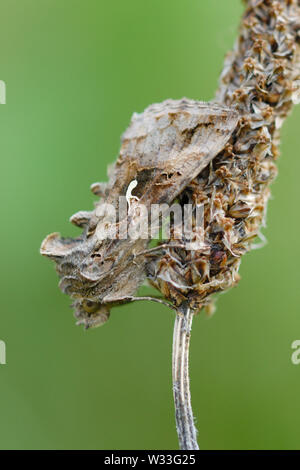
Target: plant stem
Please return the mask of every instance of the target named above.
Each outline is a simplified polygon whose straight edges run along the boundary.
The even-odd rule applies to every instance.
[[[197,441],[197,431],[195,426],[191,404],[189,372],[189,349],[191,328],[194,312],[186,305],[181,307],[177,313],[174,327],[173,340],[172,365],[173,387],[173,392],[175,408],[176,425],[180,448],[182,450],[198,450],[199,448]]]

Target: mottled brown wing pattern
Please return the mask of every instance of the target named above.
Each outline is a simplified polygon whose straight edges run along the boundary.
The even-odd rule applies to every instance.
[[[123,194],[131,180],[136,179],[138,183],[135,192],[144,204],[169,203],[180,193],[189,182],[193,180],[224,147],[236,126],[238,119],[238,113],[233,109],[216,104],[200,102],[186,99],[180,100],[167,100],[162,103],[152,105],[142,113],[133,115],[130,126],[123,135],[120,155],[115,168],[115,183],[112,193],[116,195]]]

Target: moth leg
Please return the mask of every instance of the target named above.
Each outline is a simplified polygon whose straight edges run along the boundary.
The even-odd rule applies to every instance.
[[[135,258],[139,256],[144,256],[152,253],[153,252],[158,251],[163,249],[178,248],[184,249],[186,248],[185,245],[181,244],[173,244],[165,243],[149,249],[139,252],[134,255],[134,259]]]
[[[140,297],[131,297],[130,301],[141,301],[146,300],[156,302],[162,304],[166,306],[172,310],[176,312],[177,312],[177,310],[175,306],[174,306],[170,303],[161,299],[162,298],[156,297],[146,296],[142,296]]]
[[[112,298],[106,297],[105,299],[105,303],[109,303],[117,305],[120,304],[128,302],[141,301],[147,300],[148,301],[152,301],[164,305],[177,312],[177,308],[170,303],[161,299],[160,297],[144,296],[139,297],[131,296],[120,296],[122,297]]]

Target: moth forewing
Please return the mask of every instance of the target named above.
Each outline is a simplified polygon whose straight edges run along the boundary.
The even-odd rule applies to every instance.
[[[123,177],[127,174],[129,179],[134,177],[138,183],[135,193],[145,205],[162,202],[171,203],[190,181],[194,179],[225,146],[237,124],[239,114],[233,109],[213,103],[204,103],[186,99],[178,100],[168,100],[160,104],[152,105],[141,114],[134,114],[130,126],[123,135],[118,170]],[[128,171],[123,171],[125,166]]]

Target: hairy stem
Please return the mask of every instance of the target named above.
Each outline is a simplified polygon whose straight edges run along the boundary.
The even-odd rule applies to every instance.
[[[193,317],[193,311],[187,306],[181,306],[177,313],[174,327],[173,340],[172,366],[173,386],[173,392],[175,408],[176,425],[180,448],[182,450],[198,450],[199,448],[197,441],[197,431],[195,426],[191,404],[190,384],[189,375],[189,349],[191,328]]]

